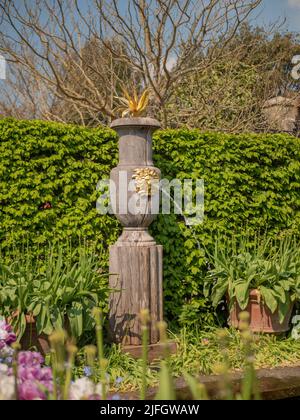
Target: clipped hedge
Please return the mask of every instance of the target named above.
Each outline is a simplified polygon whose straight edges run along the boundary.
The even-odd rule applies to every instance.
[[[164,245],[165,283],[165,296],[176,313],[183,301],[190,303],[184,309],[184,319],[189,322],[198,314],[206,322],[210,322],[212,311],[201,296],[202,280],[206,270],[204,253],[201,249],[202,244],[208,247],[213,244],[213,238],[217,235],[231,235],[247,230],[249,234],[266,233],[273,236],[300,233],[300,139],[284,134],[242,134],[238,135],[219,133],[203,133],[197,130],[167,130],[156,135],[155,150],[155,161],[165,175],[170,178],[203,178],[205,183],[205,218],[203,224],[189,229],[174,216],[161,216],[152,228],[157,241]]]
[[[99,179],[109,176],[110,169],[117,163],[117,139],[113,132],[107,129],[87,130],[80,127],[39,121],[16,121],[12,119],[0,120],[0,204],[1,208],[0,223],[0,233],[1,247],[8,247],[27,238],[33,245],[42,245],[48,241],[59,240],[75,237],[97,239],[105,243],[117,237],[117,222],[111,217],[98,217],[95,206],[95,202],[97,198],[96,185]]]
[[[186,227],[181,217],[173,215],[160,215],[151,228],[156,240],[164,246],[164,269],[165,309],[169,319],[177,318],[186,302],[207,323],[213,321],[213,316],[209,305],[202,296],[202,281],[205,270],[205,259],[201,245],[212,245],[214,236],[230,234],[246,229],[251,232],[266,231],[271,235],[299,233],[300,209],[300,139],[287,135],[274,135],[206,133],[182,129],[156,132],[154,140],[156,166],[161,168],[163,176],[170,179],[203,178],[205,182],[205,219],[203,224],[192,228]],[[0,249],[7,250],[14,244],[22,244],[25,237],[33,247],[40,247],[49,241],[70,239],[74,242],[79,238],[97,242],[104,251],[103,267],[107,270],[107,255],[108,245],[114,242],[121,229],[114,217],[97,215],[95,207],[97,195],[95,187],[99,179],[109,176],[110,169],[117,164],[117,137],[110,129],[87,129],[77,126],[37,121],[19,121],[4,118],[0,123]]]

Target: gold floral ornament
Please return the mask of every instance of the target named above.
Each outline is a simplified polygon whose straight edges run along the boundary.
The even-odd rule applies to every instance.
[[[159,175],[154,169],[150,168],[138,168],[134,170],[134,175],[133,173],[132,177],[135,181],[136,191],[139,194],[143,196],[152,196],[156,194],[158,192],[159,188]]]
[[[133,96],[131,97],[127,90],[122,87],[123,97],[114,97],[117,99],[123,104],[115,109],[116,112],[122,112],[122,118],[128,115],[134,117],[138,117],[144,112],[148,105],[150,97],[150,89],[148,88],[143,91],[143,92],[139,99],[135,88],[134,86],[133,92]]]

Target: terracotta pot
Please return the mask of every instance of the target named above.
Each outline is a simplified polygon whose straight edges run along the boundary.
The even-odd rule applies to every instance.
[[[50,346],[47,334],[38,334],[37,332],[36,321],[32,315],[25,315],[26,319],[26,328],[24,333],[20,341],[21,349],[24,350],[30,350],[34,349],[38,351],[43,355],[44,355],[50,352]],[[10,323],[11,319],[16,317],[18,315],[16,311],[11,317],[7,319],[7,322]],[[18,334],[18,331],[15,332]]]
[[[282,324],[280,324],[278,311],[276,310],[273,315],[270,310],[261,299],[259,302],[259,294],[258,290],[251,290],[250,293],[248,306],[244,311],[249,313],[250,317],[250,321],[249,326],[250,330],[254,332],[279,334],[283,333],[289,330],[289,324],[293,307],[293,303],[291,306]],[[239,326],[239,315],[243,310],[239,306],[237,302],[235,302],[230,313],[229,318],[229,324],[237,329]]]
[[[26,315],[26,328],[24,334],[20,340],[21,348],[24,350],[32,349],[33,348],[37,349],[40,353],[44,355],[50,352],[50,346],[48,338],[48,335],[43,333],[39,335],[37,332],[36,322],[33,316],[29,315]]]

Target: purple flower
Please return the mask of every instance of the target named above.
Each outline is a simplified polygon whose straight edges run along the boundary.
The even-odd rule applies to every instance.
[[[40,378],[41,381],[46,381],[46,382],[50,381],[50,383],[53,379],[52,371],[50,367],[45,367],[41,369],[40,372],[41,377]]]
[[[18,379],[22,381],[31,380],[43,382],[44,381],[51,381],[52,379],[52,373],[51,368],[45,367],[43,368],[39,366],[19,366],[18,371]]]
[[[12,328],[12,327],[3,320],[0,320],[0,343],[2,346],[3,349],[3,343],[9,345],[16,341],[16,335],[13,333]],[[1,343],[2,341],[2,345]]]
[[[52,392],[53,388],[53,377],[51,367],[41,367],[45,360],[39,352],[22,351],[18,353],[18,392],[20,400],[25,400],[46,399],[48,392]],[[0,354],[6,364],[6,376],[10,379],[13,379],[13,369],[7,365],[11,365],[13,352],[14,352],[10,345],[16,340],[16,336],[13,332],[11,326],[7,324],[4,320],[0,318]]]
[[[111,400],[121,400],[121,398],[119,394],[114,394],[111,398]]]
[[[46,367],[34,366],[19,366],[18,371],[18,377],[19,383],[18,387],[19,393],[19,398],[22,400],[46,399],[46,395],[47,391],[51,392],[53,388],[53,380],[51,368]]]
[[[90,395],[88,398],[88,400],[101,400],[101,396],[97,394],[92,394],[94,395]]]
[[[42,387],[40,387],[38,383],[34,383],[36,382],[30,380],[26,380],[18,386],[19,399],[22,400],[31,400],[42,399],[42,400],[46,399],[46,395],[44,391],[43,393]]]
[[[41,354],[37,352],[23,351],[18,354],[18,364],[22,366],[40,366],[44,361],[44,359]]]
[[[2,359],[3,361],[4,359],[5,358],[13,356],[14,352],[14,350],[9,346],[5,344],[3,345],[5,346],[1,346],[0,351],[0,355]]]
[[[16,335],[12,332],[9,332],[7,337],[6,340],[5,339],[7,345],[10,345],[15,342],[17,338],[16,339]]]
[[[84,374],[87,378],[88,377],[92,376],[92,371],[91,367],[87,366],[85,366],[84,369]]]

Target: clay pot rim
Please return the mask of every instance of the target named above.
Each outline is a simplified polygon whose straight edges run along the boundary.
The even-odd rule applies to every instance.
[[[257,297],[261,295],[260,291],[257,289],[249,289],[248,293],[249,297]],[[228,301],[230,300],[228,291],[227,289],[226,296],[226,300]]]
[[[152,127],[156,129],[162,128],[161,127],[161,125],[158,120],[148,117],[133,117],[131,118],[119,118],[113,121],[110,126],[111,128],[126,127]]]
[[[249,289],[249,296],[256,296],[256,297],[260,295],[261,294],[259,290],[257,289]]]

